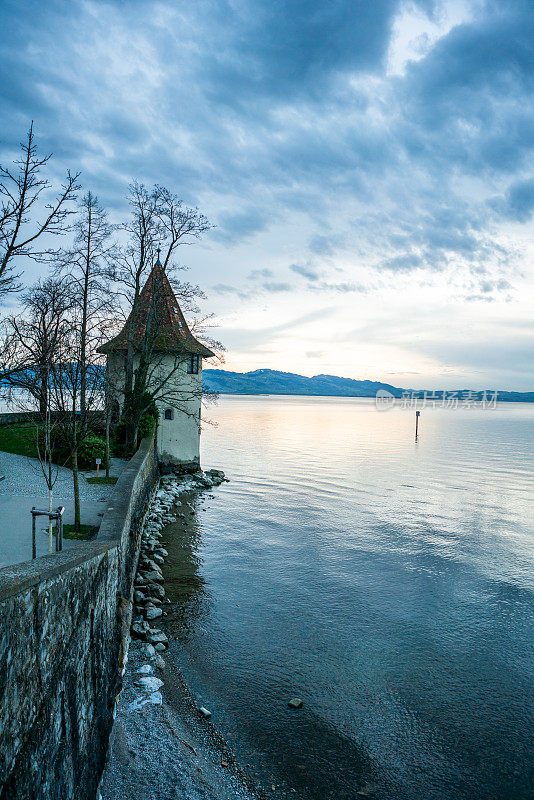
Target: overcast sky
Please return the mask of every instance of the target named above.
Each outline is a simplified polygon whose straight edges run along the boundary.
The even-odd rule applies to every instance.
[[[81,169],[84,187],[94,190],[119,220],[128,184],[133,179],[164,184],[201,209],[217,227],[199,244],[181,249],[180,258],[208,294],[206,308],[217,312],[217,334],[228,347],[225,369],[248,370],[267,367],[309,375],[321,373],[382,380],[404,387],[533,389],[533,230],[534,196],[533,15],[531,3],[512,0],[418,0],[229,0],[97,2],[2,0],[0,160],[10,160],[32,117],[42,149],[54,151],[54,172]]]

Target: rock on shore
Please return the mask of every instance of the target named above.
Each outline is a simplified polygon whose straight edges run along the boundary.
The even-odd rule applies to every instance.
[[[101,782],[100,800],[218,800],[260,800],[253,788],[248,788],[244,780],[229,762],[227,754],[222,752],[213,741],[207,722],[201,719],[193,706],[188,706],[185,698],[178,714],[162,695],[161,671],[157,670],[153,658],[147,659],[146,645],[139,641],[133,641],[130,650],[130,657],[123,690],[119,698],[116,717],[110,741],[110,757]]]
[[[176,519],[171,510],[184,492],[204,491],[227,480],[220,470],[209,470],[178,478],[173,476],[163,477],[153,499],[143,527],[140,556],[134,586],[134,613],[131,628],[132,641],[130,645],[123,689],[118,701],[116,717],[111,737],[109,760],[101,782],[101,800],[178,800],[260,800],[258,795],[219,744],[210,726],[193,704],[184,685],[181,693],[180,714],[164,699],[165,660],[161,657],[168,644],[168,636],[154,624],[163,614],[161,606],[165,596],[162,566],[168,553],[161,543],[161,530]]]

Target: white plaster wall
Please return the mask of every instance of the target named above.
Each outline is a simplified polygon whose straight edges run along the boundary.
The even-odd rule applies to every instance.
[[[197,375],[187,373],[188,358],[180,362],[177,370],[166,386],[164,391],[167,396],[155,401],[159,411],[158,442],[157,440],[159,454],[164,459],[168,457],[181,462],[199,461],[200,455],[200,426],[202,371],[201,364]],[[163,374],[170,374],[176,367],[176,358],[170,354],[162,357],[161,370]],[[174,418],[170,420],[165,420],[165,411],[168,407],[174,411]]]
[[[181,359],[171,354],[157,356],[157,368],[154,372],[153,381],[157,381],[160,376],[167,376],[175,371],[162,390],[164,396],[155,401],[159,411],[159,421],[157,437],[158,451],[161,457],[181,462],[200,461],[200,421],[202,378],[202,359],[200,359],[199,373],[196,375],[187,373],[189,357]],[[120,386],[124,381],[124,358],[118,354],[112,353],[108,358],[111,385]],[[171,421],[164,418],[166,408],[172,408],[174,417]],[[121,393],[116,395],[122,409],[123,397]],[[137,366],[137,359],[134,359],[134,370]]]

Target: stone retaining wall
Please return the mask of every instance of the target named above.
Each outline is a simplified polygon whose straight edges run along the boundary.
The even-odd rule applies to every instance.
[[[38,419],[38,416],[36,412],[4,412],[0,414],[0,427],[23,423],[30,422]]]
[[[104,764],[116,697],[120,688],[124,652],[127,647],[131,617],[133,580],[139,553],[142,516],[157,478],[157,464],[153,438],[145,440],[120,477],[111,496],[97,538],[72,549],[0,570],[0,800],[90,800],[94,798]]]

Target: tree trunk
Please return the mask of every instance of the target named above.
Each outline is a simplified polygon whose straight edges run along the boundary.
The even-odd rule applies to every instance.
[[[110,410],[108,405],[106,405],[106,430],[105,437],[106,445],[105,458],[106,478],[109,479],[110,475]]]
[[[48,528],[49,532],[49,553],[53,553],[53,524],[52,519],[53,518],[49,517],[49,524]],[[49,487],[48,492],[49,504],[48,508],[49,512],[52,512],[53,502],[53,489]]]
[[[92,214],[93,209],[91,192],[89,192],[87,206],[87,243],[85,257],[85,263],[83,275],[82,312],[82,318],[80,332],[80,360],[81,364],[80,383],[80,413],[83,426],[85,420],[86,410],[87,368],[86,362],[87,350],[88,303],[89,299],[89,290],[91,270]]]
[[[137,448],[138,421],[134,419],[133,415],[127,420],[126,429],[126,450],[128,455],[133,455]]]
[[[39,413],[41,418],[44,419],[47,413],[48,409],[48,370],[40,368],[39,373]]]
[[[80,505],[79,482],[78,457],[77,445],[72,454],[73,488],[74,486],[74,531],[79,532],[81,523],[80,518]]]
[[[53,487],[54,483],[52,479],[52,454],[51,441],[50,418],[50,413],[48,407],[46,407],[45,420],[45,457],[48,474],[47,481],[49,505],[48,510],[52,513],[53,501]],[[51,517],[49,517],[49,552],[53,553],[53,526]],[[48,403],[47,398],[45,403]]]

